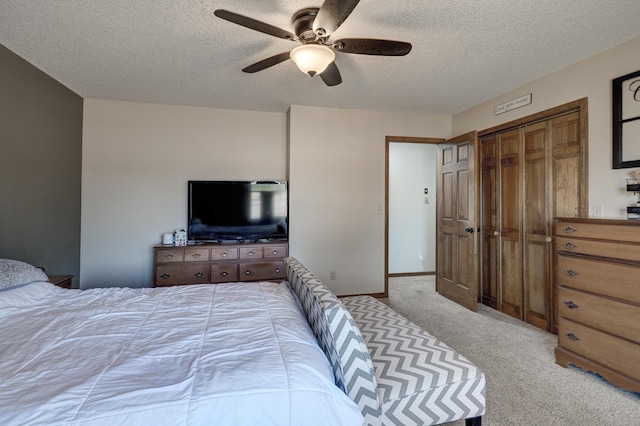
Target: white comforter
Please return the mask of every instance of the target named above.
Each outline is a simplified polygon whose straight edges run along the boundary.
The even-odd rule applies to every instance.
[[[329,365],[286,284],[264,283],[238,283],[145,289],[119,289],[65,290],[46,283],[34,283],[0,293],[0,425],[36,424],[145,425],[362,425],[362,417],[355,404],[335,386]]]

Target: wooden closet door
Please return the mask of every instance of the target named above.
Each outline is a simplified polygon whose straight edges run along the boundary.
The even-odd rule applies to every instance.
[[[525,205],[523,211],[523,286],[524,320],[542,329],[548,329],[550,317],[550,292],[552,280],[551,273],[551,240],[552,231],[550,211],[551,199],[549,195],[552,178],[547,159],[550,152],[548,121],[523,127],[524,164],[523,177]]]
[[[557,290],[555,284],[555,267],[553,255],[553,221],[555,217],[574,217],[588,215],[587,186],[587,139],[586,100],[580,100],[542,113],[531,119],[530,124],[520,122],[514,123],[515,128],[481,137],[482,241],[482,300],[484,304],[549,331],[557,332]]]
[[[588,214],[587,207],[587,196],[586,163],[585,147],[581,147],[580,128],[580,115],[577,111],[554,119],[550,120],[552,148],[551,154],[553,179],[552,193],[553,205],[552,217],[575,217]]]
[[[481,266],[482,294],[482,303],[494,309],[498,309],[498,296],[499,258],[498,244],[499,238],[498,196],[499,192],[497,186],[497,135],[491,135],[481,139],[480,150],[481,154],[482,206],[481,244],[482,260]]]
[[[500,255],[499,286],[500,291],[499,295],[500,311],[522,320],[522,301],[523,297],[522,268],[521,212],[522,208],[521,183],[521,161],[520,157],[521,147],[519,129],[497,134],[499,159],[499,199],[498,203],[499,219],[499,238],[498,251]]]

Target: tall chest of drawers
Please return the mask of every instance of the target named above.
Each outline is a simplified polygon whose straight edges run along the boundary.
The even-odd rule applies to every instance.
[[[558,345],[555,350],[556,362],[566,368],[569,364],[597,373],[612,383],[628,390],[640,392],[640,221],[616,219],[574,218],[557,218],[555,225]]]

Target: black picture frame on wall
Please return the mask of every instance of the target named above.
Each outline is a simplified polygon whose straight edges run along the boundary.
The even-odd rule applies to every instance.
[[[640,71],[637,71],[617,78],[612,81],[613,143],[613,169],[640,167]]]

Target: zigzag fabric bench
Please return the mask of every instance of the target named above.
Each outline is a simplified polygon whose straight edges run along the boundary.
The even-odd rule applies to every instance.
[[[480,425],[485,411],[485,377],[479,369],[465,358],[379,301],[369,296],[348,297],[340,300],[296,259],[290,257],[285,259],[287,278],[299,300],[318,342],[332,365],[336,384],[357,404],[364,417],[364,424],[374,426],[392,426],[431,425],[465,419],[468,425]]]
[[[371,296],[356,296],[340,299],[353,317],[363,336],[372,359],[378,386],[378,398],[381,403],[381,424],[386,425],[434,425],[467,418],[467,424],[479,425],[485,412],[485,395],[486,383],[484,375],[475,365],[449,347],[384,304]]]

